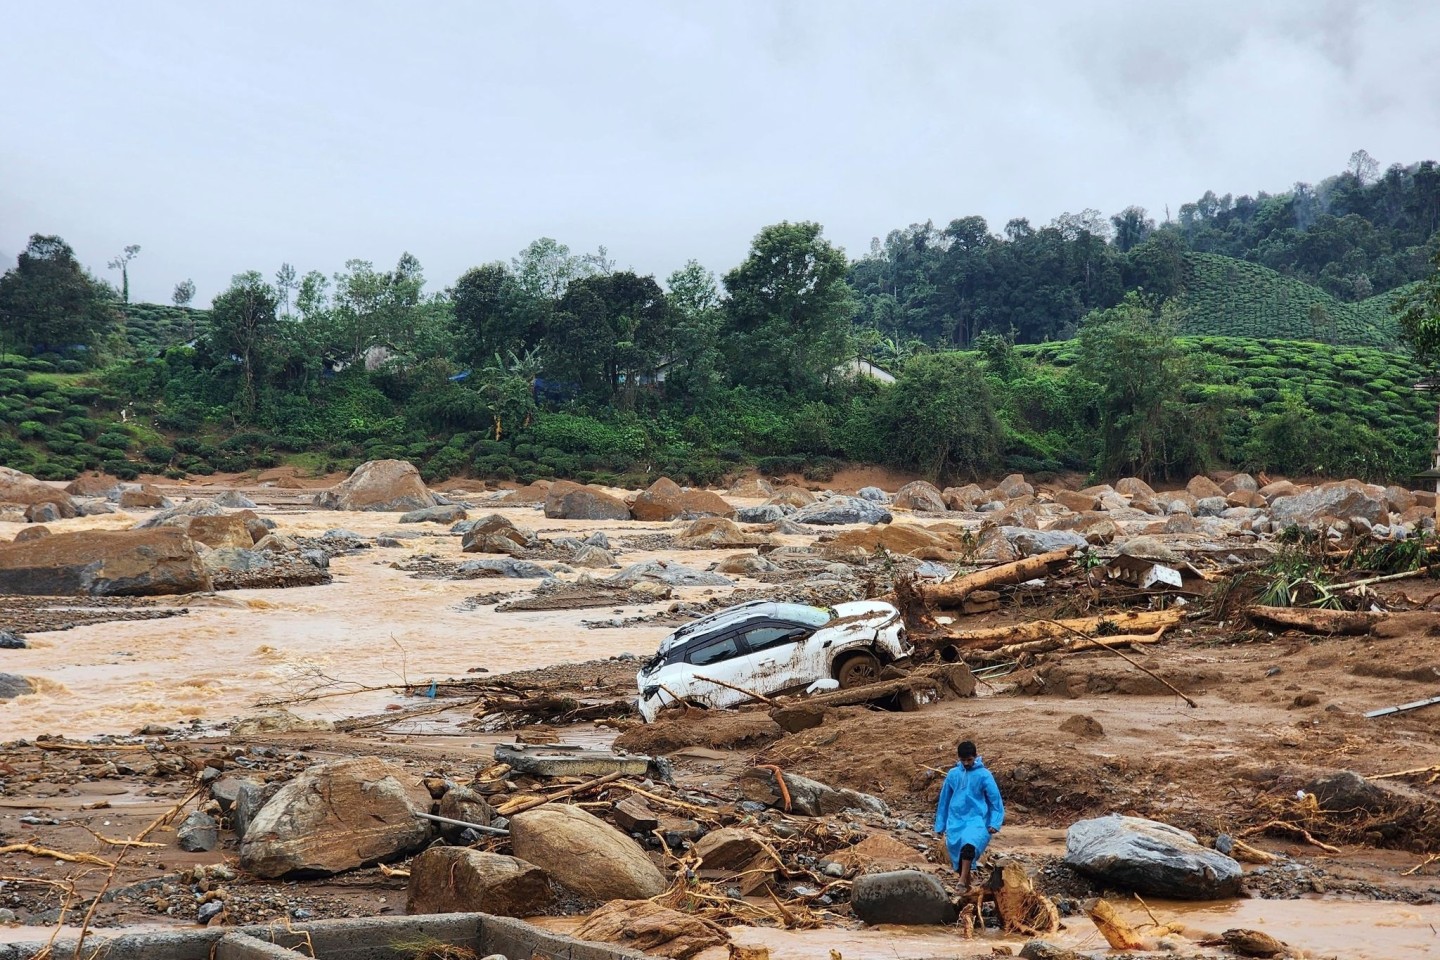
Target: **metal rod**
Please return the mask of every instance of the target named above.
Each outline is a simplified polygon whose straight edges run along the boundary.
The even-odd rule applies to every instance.
[[[425,813],[414,812],[412,816],[440,823],[465,827],[488,833],[505,836],[509,835],[509,830],[449,818]]]
[[[1440,695],[1422,700],[1366,712],[1363,717],[1373,718],[1420,708],[1432,705],[1440,704]]]

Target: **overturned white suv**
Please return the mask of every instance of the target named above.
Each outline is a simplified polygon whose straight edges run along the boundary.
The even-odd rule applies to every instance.
[[[657,654],[637,673],[638,711],[647,722],[653,721],[662,707],[683,700],[715,708],[732,706],[750,699],[745,691],[767,695],[812,684],[817,680],[834,679],[843,688],[875,681],[884,665],[913,653],[900,614],[893,605],[878,601],[849,602],[830,608],[758,600],[723,610],[680,627],[662,641]]]

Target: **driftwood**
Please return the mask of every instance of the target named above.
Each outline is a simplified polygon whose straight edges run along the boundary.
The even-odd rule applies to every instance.
[[[1350,635],[1356,636],[1368,634],[1382,615],[1372,613],[1329,610],[1310,608],[1257,606],[1248,609],[1247,614],[1252,621],[1260,626],[1290,630],[1325,636]]]
[[[618,780],[623,774],[617,771],[544,797],[525,800],[512,801],[502,805],[495,810],[498,814],[505,817],[544,805],[556,800],[565,799],[587,792]]]
[[[1013,644],[1039,640],[1048,640],[1081,634],[1105,643],[1110,642],[1106,634],[1120,636],[1152,631],[1179,623],[1184,611],[1176,608],[1171,610],[1121,612],[1097,616],[1062,620],[1040,620],[1000,627],[948,631],[936,639],[941,647],[947,641],[962,650],[992,650]]]
[[[1031,936],[1053,934],[1060,926],[1058,910],[1053,902],[1035,889],[1023,866],[1012,860],[999,865],[987,886],[994,888],[981,893],[981,899],[986,894],[993,896],[1000,921],[1006,931]]]
[[[958,663],[940,665],[916,671],[906,677],[878,682],[816,695],[798,700],[785,706],[803,706],[809,708],[835,707],[870,703],[893,696],[933,689],[942,692],[946,687],[956,696],[971,696],[974,691],[973,675],[967,680],[968,666]]]
[[[1074,547],[1037,555],[976,572],[942,583],[918,586],[919,595],[929,604],[940,607],[960,607],[968,596],[978,590],[989,590],[999,586],[1021,583],[1035,578],[1052,575],[1070,563]]]
[[[1094,900],[1087,904],[1086,911],[1088,915],[1112,949],[1125,950],[1142,950],[1145,946],[1143,938],[1123,919],[1109,902],[1102,898]]]
[[[1169,626],[1161,626],[1157,631],[1147,634],[1131,634],[1107,636],[1099,638],[1077,637],[1068,641],[1058,638],[1050,638],[1013,644],[995,649],[978,652],[974,657],[986,661],[1006,660],[1020,655],[1050,652],[1077,652],[1107,647],[1154,644],[1161,640]]]
[[[575,933],[577,937],[589,941],[620,944],[630,949],[685,960],[709,948],[729,943],[729,935],[716,923],[671,909],[647,900],[634,901],[613,901],[601,907],[589,916]]]

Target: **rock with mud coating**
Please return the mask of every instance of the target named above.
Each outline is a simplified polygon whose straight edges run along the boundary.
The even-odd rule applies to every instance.
[[[872,486],[866,486],[858,490],[856,495],[862,499],[877,503],[885,504],[891,501],[890,495],[880,488]]]
[[[46,526],[42,524],[38,524],[24,528],[17,532],[11,543],[18,544],[40,539],[52,535],[52,531]]]
[[[775,491],[774,486],[768,481],[761,478],[746,478],[735,481],[727,491],[728,495],[733,497],[763,499],[772,496]]]
[[[54,503],[35,503],[24,508],[23,516],[28,523],[41,524],[57,522],[63,518],[59,506]]]
[[[249,824],[240,849],[240,868],[267,880],[290,875],[304,876],[329,875],[402,856],[422,848],[430,839],[431,827],[415,813],[428,813],[430,797],[401,766],[372,757],[358,757],[321,764],[310,768],[282,787]]]
[[[948,509],[942,497],[941,491],[933,485],[925,481],[915,481],[899,488],[891,504],[896,508],[922,512],[944,513]],[[879,499],[864,496],[862,490],[860,498],[869,502],[884,504],[888,498],[883,496]],[[872,490],[876,488],[866,488]]]
[[[258,506],[253,500],[236,490],[230,490],[222,493],[213,499],[216,504],[223,507],[237,509],[253,509]]]
[[[592,569],[607,568],[614,566],[616,562],[612,553],[605,549],[587,544],[583,544],[576,549],[570,561],[573,566]]]
[[[21,508],[37,504],[54,504],[58,519],[69,519],[77,516],[77,507],[73,497],[61,490],[53,487],[22,471],[0,466],[0,503],[13,504]]]
[[[188,517],[212,517],[225,515],[226,511],[212,500],[206,499],[195,499],[167,508],[136,524],[135,529],[146,529],[163,526],[177,526],[176,519]],[[177,525],[184,526],[185,522],[181,520]]]
[[[314,503],[317,508],[349,511],[386,511],[407,512],[436,506],[436,500],[424,483],[417,469],[407,461],[389,459],[365,462],[356,468],[349,477],[333,488],[316,496]]]
[[[172,502],[157,489],[148,483],[138,485],[126,485],[121,491],[118,502],[120,508],[125,510],[138,509],[162,509],[172,507]]]
[[[425,914],[481,912],[499,916],[524,917],[542,914],[554,897],[546,871],[514,857],[455,846],[438,846],[426,850],[411,862],[406,907],[407,914]]]
[[[854,879],[851,894],[851,906],[856,916],[868,925],[886,924],[923,925],[955,923],[957,911],[940,881],[932,875],[915,870],[905,870],[864,875]]]
[[[544,502],[545,517],[554,519],[607,520],[631,520],[630,507],[623,501],[598,489],[566,481],[556,481],[550,488]]]
[[[510,821],[512,849],[516,856],[543,869],[560,884],[585,897],[600,900],[647,899],[663,892],[667,885],[665,878],[635,841],[600,819],[576,807],[557,804],[517,814]]]
[[[72,480],[63,490],[74,497],[99,498],[117,502],[123,487],[121,481],[116,477],[101,473],[85,473]]]
[[[0,546],[0,594],[39,595],[141,596],[179,594],[208,590],[212,587],[193,541],[179,530],[89,531],[57,534],[27,543]]]
[[[1086,954],[1082,954],[1063,946],[1058,945],[1042,940],[1031,940],[1023,945],[1018,955],[1023,960],[1091,960]]]
[[[801,509],[790,518],[797,523],[816,525],[832,525],[890,523],[894,516],[882,506],[856,497],[837,496]]]
[[[1153,896],[1199,900],[1232,897],[1238,893],[1243,874],[1237,861],[1200,845],[1192,834],[1156,821],[1113,814],[1105,817],[1078,821],[1068,830],[1065,863],[1081,872],[1119,888]]]

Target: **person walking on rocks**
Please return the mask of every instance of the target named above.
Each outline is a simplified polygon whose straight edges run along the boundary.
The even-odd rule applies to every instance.
[[[934,831],[944,837],[952,865],[958,871],[962,887],[969,890],[972,867],[986,848],[992,836],[998,832],[1004,820],[1004,808],[1000,792],[993,776],[978,756],[975,744],[968,740],[959,743],[957,749],[958,763],[946,776],[937,806]]]

